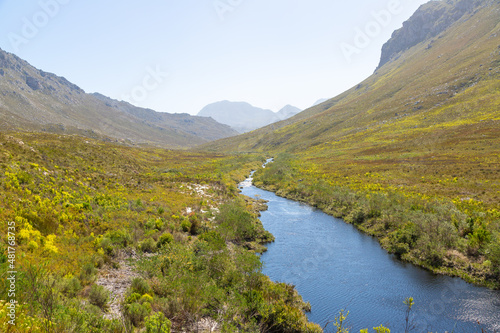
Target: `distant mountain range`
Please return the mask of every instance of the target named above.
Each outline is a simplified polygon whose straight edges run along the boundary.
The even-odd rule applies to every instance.
[[[113,100],[100,94],[88,94],[64,78],[35,68],[25,61],[0,49],[0,130],[44,131],[69,134],[76,134],[132,144],[150,144],[164,147],[175,148],[191,147],[217,139],[237,135],[236,131],[207,117],[198,117],[185,114],[170,114],[137,107],[125,102]]]
[[[245,102],[220,101],[206,106],[198,114],[198,116],[206,117],[210,117],[220,123],[228,125],[235,130],[241,133],[245,133],[282,120],[287,119],[302,111],[298,108],[290,105],[286,106],[276,113],[270,110],[255,107]]]

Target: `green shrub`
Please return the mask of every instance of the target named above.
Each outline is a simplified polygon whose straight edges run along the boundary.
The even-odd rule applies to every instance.
[[[131,287],[132,291],[142,295],[146,294],[150,292],[150,287],[146,281],[144,279],[140,278],[134,278],[132,282]]]
[[[114,230],[107,233],[106,236],[108,238],[112,241],[113,244],[118,245],[122,247],[126,247],[131,244],[132,240],[130,233],[126,230],[123,229],[119,230]]]
[[[190,221],[185,219],[181,223],[181,227],[184,232],[189,232],[191,229],[191,223]]]
[[[156,243],[152,238],[148,238],[140,243],[139,247],[142,252],[147,253],[152,253],[156,251]]]
[[[257,233],[253,224],[253,217],[240,202],[232,201],[221,206],[219,214],[216,219],[220,225],[220,232],[226,240],[240,241],[245,240],[253,240],[257,237]]]
[[[146,318],[145,321],[146,333],[170,333],[172,324],[171,324],[170,320],[166,318],[164,314],[161,312],[156,312]]]
[[[109,299],[109,291],[104,288],[103,286],[93,284],[91,288],[89,296],[89,302],[93,305],[97,306],[102,309],[104,310],[106,307],[107,303]]]
[[[62,289],[63,295],[64,293],[67,297],[74,298],[79,293],[82,288],[81,284],[78,278],[77,277],[73,277],[68,279],[65,278],[63,282]]]
[[[173,242],[174,240],[174,238],[172,234],[170,233],[165,233],[160,236],[158,241],[156,245],[158,249],[159,249],[165,245],[165,244],[169,244]]]
[[[200,233],[201,225],[200,221],[197,215],[191,215],[189,218],[189,220],[191,224],[190,230],[189,231],[191,235],[196,235]]]
[[[413,249],[419,237],[419,232],[415,224],[411,223],[408,223],[400,229],[393,232],[389,234],[389,245],[388,250],[393,253],[395,253],[399,257],[409,252]]]
[[[351,211],[347,217],[345,217],[346,222],[354,224],[360,224],[364,222],[366,217],[367,217],[362,207],[358,207]]]
[[[95,280],[95,276],[97,272],[97,270],[93,264],[91,263],[86,263],[81,270],[79,278],[83,285],[87,285],[91,283]]]
[[[114,248],[111,239],[105,237],[101,239],[100,245],[101,247],[104,251],[104,253],[110,256],[113,256],[114,254]]]
[[[148,294],[143,294],[145,295],[142,295],[138,301],[138,303],[143,304],[147,303],[151,304],[153,302],[153,298],[152,296]]]
[[[138,303],[133,303],[125,306],[125,313],[126,317],[130,320],[135,327],[139,327],[149,313],[150,311],[146,305],[142,305]]]
[[[492,269],[494,274],[496,274],[497,278],[500,277],[500,233],[498,236],[497,234],[497,239],[491,242],[488,248],[488,258],[492,264]]]
[[[141,297],[142,296],[138,293],[133,292],[128,296],[126,297],[125,302],[126,304],[130,304],[138,301]]]

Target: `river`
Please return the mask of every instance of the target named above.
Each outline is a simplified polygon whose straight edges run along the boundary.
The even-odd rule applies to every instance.
[[[406,297],[413,297],[415,302],[412,312],[412,318],[415,328],[412,332],[480,332],[483,327],[488,333],[500,331],[500,292],[469,284],[458,278],[439,276],[407,263],[401,262],[381,248],[376,239],[361,232],[351,225],[307,205],[277,196],[273,193],[256,188],[250,178],[240,184],[244,195],[268,200],[269,209],[262,213],[261,220],[265,228],[275,236],[276,241],[268,245],[268,251],[261,256],[264,265],[263,272],[274,281],[292,283],[307,302],[311,302],[312,310],[308,315],[309,320],[322,326],[337,315],[342,308],[350,312],[346,320],[354,333],[362,329],[383,325],[390,328],[392,332],[404,332],[406,308],[403,302]],[[334,331],[330,323],[326,331]]]

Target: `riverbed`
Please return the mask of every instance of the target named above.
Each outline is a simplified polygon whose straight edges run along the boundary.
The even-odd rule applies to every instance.
[[[500,292],[472,285],[458,278],[438,275],[399,260],[382,249],[376,239],[361,232],[353,226],[302,203],[279,197],[271,192],[255,188],[250,178],[240,184],[244,195],[268,200],[269,209],[262,213],[261,220],[265,228],[275,236],[276,241],[268,245],[268,251],[261,256],[264,265],[263,272],[274,281],[293,284],[306,301],[311,302],[312,310],[308,315],[310,321],[323,325],[336,317],[341,309],[349,311],[347,321],[353,332],[382,325],[390,328],[392,332],[404,332],[406,307],[403,303],[406,297],[413,297],[415,302],[411,317],[415,327],[412,332],[480,332],[483,327],[488,333],[500,331]]]

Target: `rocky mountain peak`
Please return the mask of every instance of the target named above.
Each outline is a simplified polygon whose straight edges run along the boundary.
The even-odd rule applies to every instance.
[[[422,42],[435,37],[442,33],[449,27],[467,14],[473,12],[477,6],[488,2],[488,0],[434,0],[423,5],[414,13],[410,19],[403,23],[403,27],[395,31],[389,41],[383,45],[381,59],[377,69],[381,67],[402,52]]]

